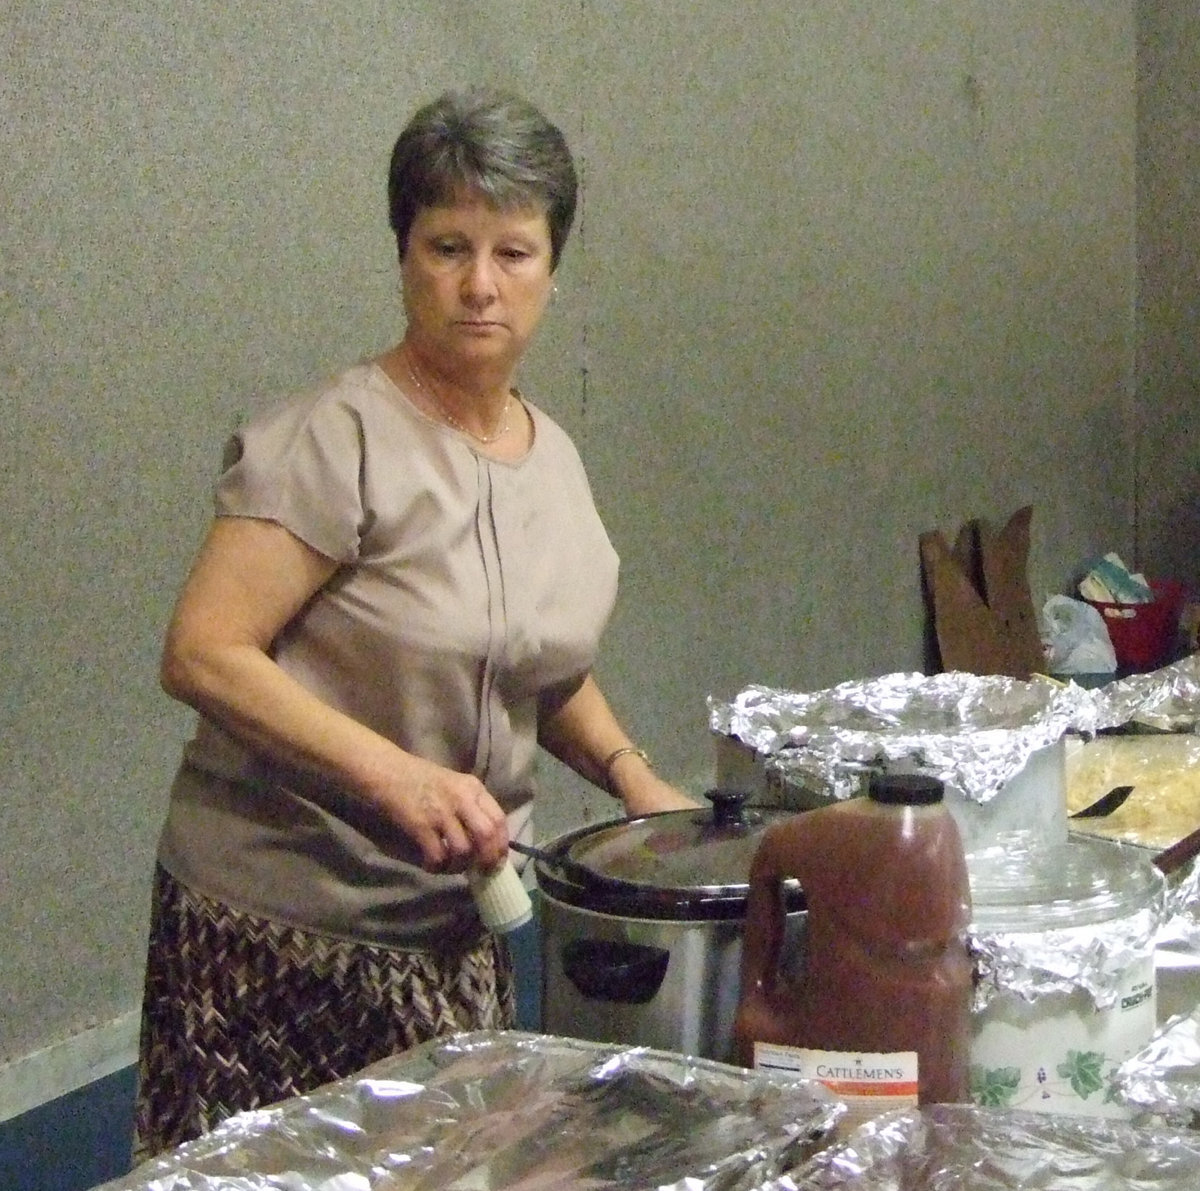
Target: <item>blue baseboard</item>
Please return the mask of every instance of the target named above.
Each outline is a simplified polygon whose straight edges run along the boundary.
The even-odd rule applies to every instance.
[[[541,1028],[541,945],[540,929],[536,914],[532,921],[512,932],[508,937],[514,963],[515,973],[518,1029],[530,1032],[539,1032]]]
[[[133,1102],[136,1083],[136,1069],[130,1066],[0,1124],[0,1186],[9,1191],[83,1191],[128,1172],[131,1160]]]

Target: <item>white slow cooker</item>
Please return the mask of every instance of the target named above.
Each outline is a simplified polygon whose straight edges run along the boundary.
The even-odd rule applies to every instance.
[[[972,1096],[981,1105],[1087,1116],[1129,1116],[1113,1084],[1119,1065],[1149,1042],[1157,1026],[1154,940],[1162,915],[1165,881],[1145,850],[1096,840],[1075,839],[1059,846],[1022,847],[1018,840],[968,856],[974,910],[971,931],[979,970],[971,1052]]]

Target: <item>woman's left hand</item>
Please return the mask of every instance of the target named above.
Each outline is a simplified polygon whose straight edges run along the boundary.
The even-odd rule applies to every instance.
[[[629,817],[663,811],[694,809],[700,804],[656,775],[644,753],[630,744],[593,676],[588,673],[561,702],[545,709],[539,727],[539,742],[577,772],[621,800]]]
[[[666,811],[689,810],[697,809],[700,804],[681,790],[655,775],[651,770],[637,779],[628,781],[618,786],[616,791],[622,802],[629,818]]]

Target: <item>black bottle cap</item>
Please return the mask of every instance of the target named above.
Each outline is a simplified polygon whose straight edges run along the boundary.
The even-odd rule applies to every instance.
[[[874,801],[887,804],[910,805],[927,805],[942,802],[944,795],[943,783],[935,777],[917,774],[872,774],[869,782],[868,797]]]

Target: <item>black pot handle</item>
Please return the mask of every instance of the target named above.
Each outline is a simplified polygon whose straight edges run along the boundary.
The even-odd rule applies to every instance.
[[[592,999],[633,1004],[645,1004],[651,1000],[660,987],[667,971],[670,953],[664,949],[620,941],[576,939],[565,943],[561,950],[564,973],[579,992]]]

